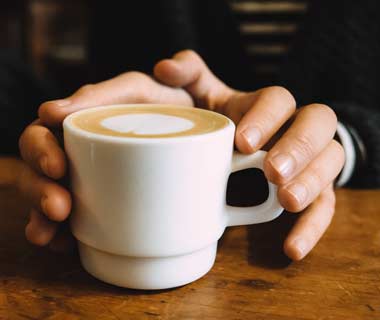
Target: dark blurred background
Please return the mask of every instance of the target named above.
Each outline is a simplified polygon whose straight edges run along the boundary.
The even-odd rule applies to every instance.
[[[78,0],[3,0],[1,5],[0,18],[0,50],[10,52],[19,56],[30,65],[40,79],[51,79],[68,90],[74,89],[88,80],[87,46],[88,32],[88,1]]]
[[[38,106],[43,101],[67,96],[84,84],[97,82],[130,70],[137,70],[150,73],[155,62],[180,50],[190,48],[200,53],[215,74],[233,87],[250,90],[272,84],[287,53],[292,39],[307,9],[306,0],[279,1],[273,0],[244,1],[240,0],[191,0],[163,0],[148,2],[108,0],[3,0],[0,5],[0,89],[0,110],[8,119],[0,125],[0,129],[7,134],[8,148],[12,145],[16,148],[16,142],[24,127],[35,119]]]
[[[284,3],[280,1],[253,1],[249,3],[239,0],[225,0],[225,7],[217,0],[210,0],[206,2],[195,0],[191,2],[164,0],[150,2],[148,9],[145,2],[131,1],[103,0],[3,0],[0,6],[0,51],[10,50],[16,55],[20,55],[41,79],[47,79],[68,93],[86,82],[95,82],[131,69],[136,69],[146,72],[151,72],[151,65],[160,58],[166,57],[183,48],[191,48],[199,52],[210,65],[211,69],[224,80],[241,89],[249,83],[249,89],[259,86],[270,85],[281,62],[288,50],[290,41],[306,11],[306,0],[295,0]],[[199,26],[200,33],[189,29],[189,25]],[[165,18],[161,18],[161,13],[166,13]],[[181,37],[175,34],[180,29]]]
[[[340,121],[355,129],[364,142],[367,152],[361,164],[366,163],[365,172],[360,170],[354,180],[361,185],[379,185],[380,170],[379,131],[380,115],[378,108],[380,96],[378,88],[379,78],[379,1],[297,0],[161,0],[151,1],[89,0],[2,0],[0,6],[0,121],[0,132],[3,138],[0,142],[0,152],[16,154],[18,138],[26,126],[36,118],[38,107],[42,102],[67,96],[84,84],[97,82],[134,69],[151,74],[154,63],[183,49],[193,49],[201,55],[215,74],[230,86],[249,91],[275,84],[288,88],[296,98],[298,105],[320,102],[330,105],[338,115]]]

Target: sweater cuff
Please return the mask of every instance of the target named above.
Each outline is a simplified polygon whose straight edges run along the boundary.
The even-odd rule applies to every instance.
[[[342,170],[336,179],[335,186],[342,187],[349,183],[354,174],[362,168],[366,164],[367,156],[366,149],[362,140],[356,130],[352,127],[348,125],[341,122],[338,122],[336,134],[336,138],[342,145],[344,149],[345,153],[345,162],[344,166]]]
[[[330,105],[338,116],[339,121],[343,123],[350,134],[354,144],[356,152],[356,157],[354,173],[346,186],[353,188],[378,188],[380,185],[380,131],[379,127],[380,119],[380,112],[374,108],[366,108],[359,105],[347,102],[330,102]]]
[[[338,122],[336,134],[338,139],[342,145],[344,149],[345,153],[345,163],[342,170],[337,178],[335,182],[335,187],[341,187],[345,185],[349,181],[352,176],[354,171],[357,158],[353,140],[347,128],[342,123]]]

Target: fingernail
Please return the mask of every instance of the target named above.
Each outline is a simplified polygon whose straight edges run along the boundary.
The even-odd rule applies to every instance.
[[[307,253],[307,244],[305,240],[301,238],[298,238],[294,240],[293,244],[294,248],[297,252],[297,259],[302,259]]]
[[[43,156],[40,161],[40,166],[42,170],[45,174],[49,175],[48,158],[47,156]]]
[[[295,161],[293,157],[291,155],[287,154],[278,154],[270,160],[271,163],[274,168],[281,176],[285,178],[291,176],[295,168]]]
[[[289,193],[296,199],[299,205],[300,205],[304,204],[307,199],[308,193],[308,192],[305,186],[301,183],[294,183],[292,184],[286,188]]]
[[[246,141],[252,149],[256,149],[256,148],[259,144],[261,140],[261,133],[259,129],[255,127],[249,127],[244,130],[241,133],[245,139]]]

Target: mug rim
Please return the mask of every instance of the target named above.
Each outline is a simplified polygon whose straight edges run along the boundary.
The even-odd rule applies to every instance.
[[[235,132],[235,125],[232,120],[224,115],[211,110],[201,109],[202,111],[215,114],[226,119],[229,123],[225,126],[214,131],[192,135],[180,136],[175,136],[154,138],[115,136],[106,135],[92,132],[79,128],[72,124],[72,120],[75,116],[89,112],[95,109],[117,108],[130,107],[146,107],[150,106],[180,108],[196,108],[182,105],[155,103],[146,103],[140,104],[136,104],[118,104],[102,105],[76,111],[77,112],[72,113],[65,118],[62,125],[64,132],[70,131],[70,133],[85,138],[97,141],[121,143],[152,144],[174,143],[175,142],[201,140],[210,137],[217,136],[232,128]]]

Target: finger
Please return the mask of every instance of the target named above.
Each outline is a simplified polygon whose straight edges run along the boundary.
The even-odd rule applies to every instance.
[[[170,59],[163,60],[157,63],[154,68],[154,76],[163,83],[167,85],[185,88],[193,98],[197,107],[207,108],[214,111],[222,112],[223,107],[234,91],[222,82],[213,74],[199,55],[193,51],[189,50],[184,50],[176,54]]]
[[[345,156],[343,148],[339,143],[332,139],[326,149],[321,152],[301,173],[288,183],[279,187],[278,192],[278,196],[281,204],[287,211],[294,212],[299,212],[303,210],[315,200],[318,196],[337,176],[341,170],[344,164]]]
[[[264,171],[268,180],[276,184],[283,184],[287,182],[304,169],[328,144],[332,139],[335,133],[337,124],[337,119],[334,111],[325,105],[317,104],[313,104],[301,109],[297,115],[294,122],[291,126],[268,153],[264,162]]]
[[[25,235],[28,241],[36,245],[40,246],[44,246],[48,244],[54,237],[57,231],[58,225],[57,223],[49,220],[41,213],[34,209],[32,209],[30,213],[30,220],[25,229]]]
[[[47,128],[41,125],[39,119],[26,128],[19,140],[19,146],[21,157],[36,171],[54,179],[62,178],[65,174],[66,168],[66,161],[64,153],[52,132]]]
[[[18,175],[17,186],[22,195],[28,199],[38,211],[42,213],[51,220],[56,221],[64,221],[68,216],[71,209],[71,197],[68,191],[58,184],[48,179],[38,175],[25,164],[20,169],[20,174]]]
[[[244,96],[240,95],[236,98],[231,99],[225,109],[225,113],[238,124],[235,136],[235,143],[238,150],[243,153],[252,153],[262,147],[281,127],[291,116],[294,112],[296,107],[296,103],[294,98],[286,88],[274,86],[259,90],[252,94],[248,94]]]
[[[289,257],[293,260],[301,260],[309,253],[323,235],[330,223],[334,214],[335,208],[335,197],[332,185],[325,189],[314,203],[305,210],[297,221],[295,225],[287,237],[284,243],[284,251],[288,257]]]
[[[126,103],[160,103],[177,104],[191,106],[193,103],[191,97],[183,90],[176,88],[171,88],[158,83],[148,76],[139,72],[127,72],[112,79],[95,84],[89,85],[85,85],[68,98],[59,100],[49,101],[42,104],[39,109],[39,116],[43,123],[49,126],[58,126],[67,115],[79,110],[102,105]]]

